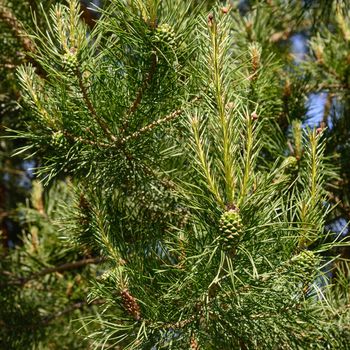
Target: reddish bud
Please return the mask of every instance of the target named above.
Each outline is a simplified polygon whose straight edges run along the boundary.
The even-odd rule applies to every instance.
[[[211,27],[213,23],[214,20],[214,16],[211,12],[208,16],[208,26]]]
[[[257,120],[258,118],[258,116],[256,112],[253,112],[251,115],[252,120]]]
[[[223,14],[227,14],[229,12],[229,8],[227,7],[223,7],[221,10]]]
[[[319,134],[323,132],[327,125],[326,124],[323,120],[320,124],[320,126],[316,129],[316,133]]]

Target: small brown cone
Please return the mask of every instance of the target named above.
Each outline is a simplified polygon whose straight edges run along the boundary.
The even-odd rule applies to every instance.
[[[130,293],[127,289],[123,289],[121,292],[122,303],[124,308],[129,314],[133,316],[133,318],[137,321],[141,319],[141,316],[140,307],[136,299]]]

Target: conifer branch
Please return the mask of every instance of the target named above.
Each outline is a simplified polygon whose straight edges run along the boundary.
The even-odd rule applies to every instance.
[[[197,118],[193,118],[191,123],[195,141],[196,151],[198,158],[200,164],[203,171],[208,184],[208,188],[220,205],[223,207],[225,206],[224,202],[222,199],[214,177],[213,177],[209,163],[207,157],[207,155],[204,150],[200,136],[199,131],[199,122]]]
[[[86,265],[103,262],[104,258],[91,257],[57,266],[49,265],[46,252],[60,245],[55,226],[41,217],[42,203],[33,204],[25,219],[33,225],[30,234],[4,265],[8,271],[0,271],[1,283],[7,283],[5,291],[28,295],[30,290],[41,308],[47,310],[37,327],[59,323],[62,327],[74,311],[76,317],[88,312],[93,320],[85,323],[88,336],[96,346],[133,348],[172,347],[177,349],[242,348],[312,347],[320,337],[329,348],[337,347],[348,322],[328,323],[330,314],[338,307],[326,293],[319,299],[314,294],[328,290],[328,286],[318,285],[324,270],[322,254],[341,245],[330,242],[333,237],[325,234],[324,224],[328,209],[324,191],[327,168],[323,166],[322,143],[316,132],[303,138],[301,122],[292,126],[292,139],[279,128],[274,117],[284,110],[286,121],[298,119],[304,107],[305,90],[292,92],[290,86],[299,86],[283,61],[284,49],[269,56],[269,37],[276,32],[276,26],[265,5],[256,4],[242,17],[238,10],[226,15],[230,9],[216,5],[205,26],[202,14],[187,16],[193,5],[179,0],[162,2],[158,0],[112,1],[96,30],[88,33],[79,20],[78,0],[69,0],[68,5],[57,5],[46,18],[46,32],[42,31],[38,21],[33,39],[38,51],[37,57],[53,78],[46,84],[37,79],[31,66],[21,75],[25,101],[34,113],[28,129],[18,135],[31,141],[34,152],[40,152],[40,145],[49,145],[40,173],[53,179],[66,163],[75,184],[89,195],[74,199],[65,183],[53,194],[47,196],[48,214],[61,215],[50,199],[55,197],[64,202],[65,232],[76,234],[83,250],[100,251],[112,265],[91,288],[91,294],[98,298],[90,304],[82,299],[71,301],[70,297],[86,291],[86,283],[97,270]],[[85,75],[85,66],[91,65],[98,55],[104,64],[94,66],[97,77],[91,86]],[[156,50],[149,52],[152,45],[162,43],[166,59],[179,58],[170,70]],[[193,95],[204,90],[205,102],[198,106],[189,104],[188,97]],[[160,23],[172,30],[156,39],[157,15]],[[284,91],[276,74],[278,66],[287,74]],[[88,306],[105,302],[107,307],[97,316]],[[124,103],[113,103],[111,116],[104,112],[105,102],[123,99]],[[53,294],[48,300],[40,300],[42,286]],[[344,82],[325,72],[327,83]],[[149,101],[160,105],[148,115]],[[75,268],[85,276],[73,280]],[[286,157],[289,148],[291,154],[280,167],[279,159]],[[88,169],[88,180],[80,178],[84,169]],[[173,31],[176,27],[176,45],[172,45]],[[10,265],[17,258],[21,263],[17,268]],[[321,86],[309,81],[310,90]],[[343,69],[338,63],[335,68],[341,76]],[[261,124],[257,113],[267,116]],[[183,105],[172,107],[176,101],[184,101]],[[189,120],[180,124],[185,113]],[[313,251],[306,249],[312,243],[315,247]],[[181,124],[180,133],[174,128]],[[260,56],[262,46],[266,54]],[[9,296],[9,310],[13,307]]]
[[[340,83],[333,83],[323,82],[318,85],[318,91],[327,90],[333,92],[331,93],[342,92],[340,93],[348,92],[349,90],[349,85],[350,84],[338,82]]]
[[[99,141],[95,141],[81,137],[82,136],[76,136],[65,130],[64,129],[63,133],[66,137],[76,142],[80,142],[84,144],[86,144],[94,146],[101,148],[110,148],[111,146],[110,144],[101,142]]]
[[[36,50],[35,43],[27,33],[21,23],[12,11],[3,4],[2,0],[0,0],[0,20],[7,24],[10,29],[19,42],[25,52],[21,57],[21,61],[25,58],[35,66],[37,70],[37,73],[41,76],[45,76],[46,73],[38,62],[27,54],[30,53],[34,53]],[[2,65],[8,69],[14,69],[18,66],[13,64],[6,62]]]
[[[135,113],[142,100],[143,96],[145,92],[152,80],[155,74],[157,66],[157,57],[156,52],[152,52],[150,61],[150,67],[148,72],[145,77],[141,86],[138,91],[135,99],[126,114],[125,121],[123,124],[123,132],[125,132],[128,127],[131,116]],[[153,13],[151,17],[148,22],[145,17],[144,21],[149,23],[147,24],[153,29],[155,29],[157,25],[156,16],[157,11],[154,9]]]
[[[118,143],[118,145],[122,145],[128,142],[129,140],[138,138],[139,136],[143,134],[151,131],[156,127],[160,125],[168,122],[174,119],[183,113],[183,109],[178,109],[171,113],[167,116],[163,118],[157,120],[140,129],[132,134],[125,137],[121,139]]]
[[[27,277],[22,277],[18,278],[15,280],[9,281],[10,286],[11,285],[23,285],[27,283],[31,280],[53,273],[58,272],[63,272],[72,270],[80,268],[86,266],[90,264],[97,264],[101,263],[105,261],[105,259],[100,257],[96,257],[98,258],[89,258],[74,262],[68,263],[65,264],[44,269]]]
[[[184,112],[184,109],[177,109],[168,115],[153,122],[138,130],[130,135],[127,136],[118,141],[117,144],[118,146],[127,143],[129,140],[137,138],[143,134],[151,131],[155,128],[163,124],[171,121],[175,119],[179,116]],[[199,97],[194,97],[189,103],[193,103],[199,100]]]
[[[75,72],[78,79],[78,84],[83,96],[83,98],[90,113],[109,139],[114,142],[117,140],[108,127],[105,121],[100,117],[98,115],[88,95],[87,89],[86,88],[83,82],[82,74],[79,67],[76,67]]]
[[[195,321],[198,316],[199,315],[193,315],[188,318],[177,322],[172,322],[159,325],[157,328],[168,329],[181,329],[188,325],[189,324]]]
[[[232,204],[233,202],[235,184],[234,183],[232,167],[233,161],[230,150],[229,123],[226,113],[222,82],[222,76],[221,47],[222,44],[219,37],[218,26],[214,17],[210,19],[208,23],[211,37],[212,53],[213,79],[215,88],[216,102],[217,102],[220,124],[222,131],[223,157],[224,174],[225,178],[227,202]]]
[[[126,113],[125,122],[124,120],[123,127],[123,131],[124,133],[127,129],[130,121],[131,116],[135,113],[142,100],[144,94],[147,88],[152,80],[154,75],[156,71],[157,63],[157,56],[155,52],[153,52],[151,56],[151,62],[149,71],[148,71],[142,84],[138,91],[135,99],[130,107]]]
[[[98,299],[91,302],[85,301],[78,302],[71,305],[62,310],[55,313],[46,317],[42,320],[43,325],[47,325],[49,324],[58,318],[59,318],[68,314],[76,310],[82,309],[86,307],[90,307],[96,305],[101,305],[105,303],[105,301],[101,299]]]

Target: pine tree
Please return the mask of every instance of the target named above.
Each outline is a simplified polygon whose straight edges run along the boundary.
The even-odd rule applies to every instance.
[[[29,63],[17,69],[25,106],[33,112],[27,130],[13,132],[13,137],[26,140],[29,144],[18,150],[42,158],[38,174],[47,185],[64,175],[72,178],[72,200],[66,201],[64,214],[60,214],[60,234],[77,250],[100,261],[97,271],[90,271],[89,303],[102,304],[96,314],[81,319],[85,333],[94,348],[156,349],[318,349],[349,348],[347,277],[334,289],[329,278],[337,254],[336,248],[346,244],[324,227],[331,208],[326,185],[334,180],[334,171],[325,157],[326,141],[323,129],[303,127],[304,103],[310,84],[302,70],[286,59],[288,51],[283,44],[294,26],[300,28],[300,8],[292,3],[286,12],[283,1],[259,2],[247,10],[228,5],[207,6],[195,1],[132,1],[112,0],[101,11],[102,16],[91,31],[81,19],[78,1],[71,0],[65,5],[55,5],[47,16],[47,31],[43,32],[38,25],[30,34],[35,65]],[[270,22],[271,13],[280,17],[280,22]]]

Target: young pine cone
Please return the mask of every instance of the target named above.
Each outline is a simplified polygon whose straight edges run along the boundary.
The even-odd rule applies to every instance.
[[[173,29],[169,24],[165,23],[157,27],[154,36],[153,41],[158,47],[166,49],[173,48],[175,47],[176,43],[175,39],[176,35]]]
[[[297,158],[293,156],[289,156],[284,160],[282,164],[282,168],[284,169],[286,173],[294,172],[297,171],[298,167],[298,163],[299,163]]]
[[[63,55],[63,61],[64,67],[68,73],[74,73],[76,70],[78,66],[78,61],[77,56],[75,50],[71,49],[71,50]]]
[[[242,224],[240,215],[237,209],[230,209],[222,214],[220,220],[220,230],[222,234],[222,239],[226,248],[231,249],[237,246],[242,233]]]
[[[291,259],[291,267],[296,274],[307,277],[310,277],[315,274],[316,270],[319,265],[320,261],[320,259],[314,252],[307,250],[303,250],[303,251],[296,255]]]
[[[62,131],[55,131],[51,136],[51,140],[50,142],[51,146],[52,146],[57,149],[64,148],[66,145],[66,141],[64,135]]]

